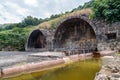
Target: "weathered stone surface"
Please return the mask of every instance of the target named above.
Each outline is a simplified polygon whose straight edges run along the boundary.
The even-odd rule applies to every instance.
[[[93,80],[120,80],[120,58],[118,57],[108,56],[106,56],[102,58],[102,61],[103,65],[100,71],[99,72],[98,74],[97,72],[95,79]]]
[[[39,29],[41,32],[45,37],[45,41],[46,41],[45,45],[42,44],[43,47],[39,48],[40,49],[44,47],[47,50],[56,50],[56,48],[62,48],[70,50],[72,49],[70,48],[74,49],[78,48],[77,49],[81,50],[79,53],[80,53],[83,51],[81,49],[85,49],[88,50],[84,52],[91,52],[97,50],[101,51],[102,50],[116,50],[120,49],[120,22],[117,22],[112,24],[108,24],[103,21],[99,20],[92,20],[90,19],[86,16],[78,15],[80,16],[75,16],[69,17],[64,20],[61,21],[59,25],[56,26],[56,29],[52,30],[48,29]],[[35,50],[31,49],[27,46],[26,45],[26,50],[33,51],[31,50],[35,51],[37,49],[38,51],[42,51],[34,47]],[[40,38],[40,42],[42,39],[44,38]],[[37,36],[37,35],[38,34],[34,35]],[[37,38],[36,42],[38,40]],[[114,37],[113,35],[114,33]]]
[[[97,75],[95,79],[96,80],[109,80],[106,75],[107,74],[97,73]]]
[[[120,73],[112,73],[111,76],[108,77],[112,80],[120,80]]]

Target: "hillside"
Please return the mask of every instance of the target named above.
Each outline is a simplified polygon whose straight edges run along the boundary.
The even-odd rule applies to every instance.
[[[29,36],[29,35],[31,32],[32,31],[35,29],[40,28],[47,29],[45,28],[50,29],[54,29],[59,22],[62,22],[60,21],[68,17],[72,16],[86,14],[84,15],[89,15],[91,13],[91,9],[87,8],[89,9],[77,10],[76,10],[70,13],[63,14],[62,16],[52,19],[48,20],[49,21],[44,21],[44,22],[36,26],[29,26],[21,28],[17,27],[11,28],[13,29],[8,29],[8,30],[6,29],[7,27],[5,29],[7,30],[0,31],[0,50],[6,51],[8,50],[12,51],[10,50],[24,50],[25,46],[25,44]],[[2,27],[8,26],[8,24],[7,24]]]
[[[30,33],[31,33],[32,30],[36,29],[36,26],[30,26],[32,27],[20,28],[14,28],[10,30],[0,31],[0,52],[1,50],[4,51],[16,51],[20,50],[21,51],[25,50],[24,47],[25,49],[25,44],[28,38]]]
[[[48,28],[46,29],[51,29],[55,28],[58,23],[59,25],[59,21],[60,22],[66,18],[73,16],[76,16],[84,14],[88,16],[92,13],[91,9],[90,8],[86,8],[88,9],[76,10],[75,11],[70,13],[64,14],[61,16],[57,18],[44,22],[38,25],[39,28],[46,28],[44,29]]]
[[[9,48],[14,48],[11,50],[24,50],[26,41],[27,41],[28,37],[31,32],[32,31],[39,28],[46,29],[55,29],[60,22],[65,19],[69,17],[74,16],[85,15],[89,17],[90,14],[90,18],[93,19],[103,20],[110,23],[110,24],[115,22],[119,22],[120,20],[120,0],[115,0],[117,1],[111,0],[102,0],[104,1],[96,0],[92,0],[88,2],[86,2],[82,7],[81,5],[76,8],[72,9],[74,10],[68,11],[64,13],[53,15],[52,15],[48,18],[43,19],[39,18],[31,17],[33,16],[28,16],[23,20],[19,23],[11,24],[0,25],[0,50],[5,50],[5,49],[9,50]]]

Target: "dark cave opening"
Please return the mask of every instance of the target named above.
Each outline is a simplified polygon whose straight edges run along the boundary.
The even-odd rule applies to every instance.
[[[45,48],[46,44],[46,39],[42,32],[38,29],[36,30],[34,30],[30,35],[28,41],[27,47],[30,48]]]

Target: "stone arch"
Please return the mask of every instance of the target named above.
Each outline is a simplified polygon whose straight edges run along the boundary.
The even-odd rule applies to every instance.
[[[54,37],[53,44],[55,49],[56,48],[64,48],[71,49],[69,48],[77,49],[75,48],[80,49],[85,49],[90,48],[94,50],[98,49],[97,48],[97,43],[96,32],[96,28],[92,22],[93,21],[91,21],[87,18],[83,16],[73,16],[75,17],[70,17],[62,21],[58,26],[55,32]]]
[[[30,35],[27,42],[26,48],[29,49],[33,49],[31,48],[39,49],[47,47],[46,46],[46,38],[44,34],[42,33],[43,32],[38,29],[35,30],[33,30]]]

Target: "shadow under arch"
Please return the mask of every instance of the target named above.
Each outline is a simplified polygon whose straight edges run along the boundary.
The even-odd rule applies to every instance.
[[[26,45],[27,49],[35,48],[39,49],[40,48],[45,48],[46,46],[46,38],[44,34],[38,29],[37,29],[33,31],[32,32],[30,35],[28,39],[27,46]]]
[[[59,48],[74,49],[80,49],[80,50],[84,49],[88,50],[86,49],[90,49],[94,51],[97,51],[97,44],[96,33],[96,29],[94,25],[90,22],[84,18],[78,17],[73,17],[66,19],[61,22],[58,26],[55,32],[54,37],[53,43],[54,47],[55,48]]]

